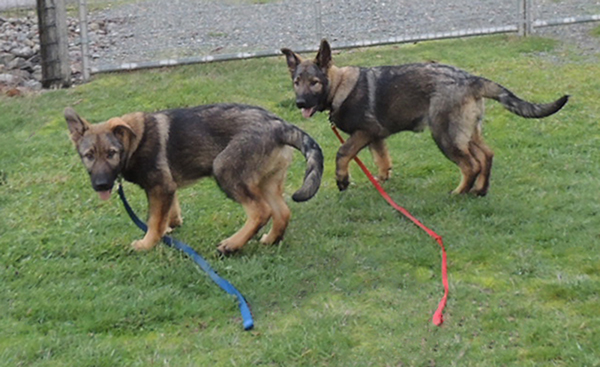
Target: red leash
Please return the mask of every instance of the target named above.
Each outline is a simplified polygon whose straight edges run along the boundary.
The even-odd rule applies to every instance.
[[[433,316],[432,321],[435,325],[440,326],[443,322],[443,310],[446,304],[449,289],[447,275],[447,261],[446,252],[443,243],[442,237],[432,230],[424,225],[409,212],[405,209],[397,204],[385,191],[377,180],[359,158],[355,157],[354,159],[359,166],[384,199],[395,209],[401,213],[424,231],[431,237],[437,241],[442,251],[442,281],[445,291],[436,311]],[[344,140],[333,124],[331,128],[342,144]]]

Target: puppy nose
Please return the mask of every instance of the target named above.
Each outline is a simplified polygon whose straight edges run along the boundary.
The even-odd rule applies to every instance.
[[[114,184],[113,180],[106,176],[103,175],[98,177],[94,177],[92,180],[92,185],[95,191],[107,191],[111,190]]]
[[[94,186],[95,190],[98,191],[107,191],[112,189],[113,185],[109,183],[105,182],[101,183],[96,183]]]
[[[305,108],[306,106],[306,100],[303,98],[297,98],[296,100],[296,104],[297,108]]]

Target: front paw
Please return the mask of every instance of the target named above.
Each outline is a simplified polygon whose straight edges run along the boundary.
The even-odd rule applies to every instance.
[[[336,182],[339,190],[342,191],[346,190],[348,187],[350,182],[349,180],[349,176],[344,176],[346,177],[338,178]]]
[[[218,245],[217,250],[221,256],[228,256],[234,254],[240,249],[229,242],[231,241],[226,240],[224,240]]]
[[[384,171],[380,171],[378,174],[377,180],[381,183],[382,183],[390,179],[391,175],[391,168],[389,169]]]
[[[139,251],[148,251],[152,249],[157,244],[150,241],[147,241],[143,239],[141,240],[137,240],[133,242],[132,242],[131,246],[134,250]]]

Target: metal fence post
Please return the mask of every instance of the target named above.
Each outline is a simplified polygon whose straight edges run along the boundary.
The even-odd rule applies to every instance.
[[[82,77],[84,81],[88,81],[90,78],[89,53],[89,44],[87,14],[86,0],[79,0],[79,17],[80,39],[81,52],[82,62]]]
[[[39,30],[41,63],[42,67],[42,84],[44,88],[54,88],[67,87],[71,85],[71,74],[68,51],[68,39],[66,19],[66,9],[64,0],[36,0],[37,7]]]
[[[518,0],[519,12],[519,22],[518,27],[520,36],[528,36],[532,34],[533,14],[532,16],[533,7],[532,0]]]
[[[322,26],[321,5],[321,0],[317,0],[313,3],[315,4],[315,30],[316,34],[317,42],[320,42],[322,38]]]

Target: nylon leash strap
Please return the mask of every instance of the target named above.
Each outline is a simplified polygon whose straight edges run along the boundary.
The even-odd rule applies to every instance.
[[[442,263],[441,265],[442,281],[444,288],[444,294],[432,318],[432,322],[437,326],[441,326],[443,322],[443,313],[447,300],[449,288],[447,274],[447,258],[445,248],[443,242],[442,237],[422,223],[404,208],[399,205],[390,197],[377,180],[359,158],[355,157],[354,159],[370,181],[380,194],[391,206],[410,220],[416,225],[424,231],[438,243],[442,252]],[[333,124],[332,130],[343,145],[344,139]]]
[[[210,278],[215,283],[226,292],[236,297],[238,301],[243,323],[244,330],[249,330],[253,328],[254,324],[253,318],[248,304],[242,294],[227,280],[219,276],[203,258],[188,245],[169,236],[163,236],[162,241],[168,246],[179,250],[183,252],[195,262]],[[147,225],[139,219],[129,204],[125,197],[122,185],[119,183],[118,192],[120,197],[128,214],[133,222],[143,231],[147,232]]]

